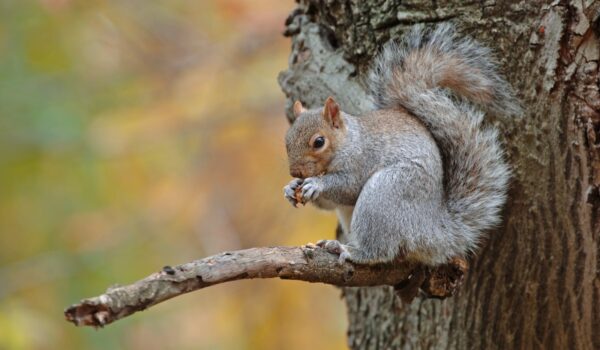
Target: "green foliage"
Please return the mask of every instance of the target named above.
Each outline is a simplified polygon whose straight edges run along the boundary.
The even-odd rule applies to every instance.
[[[330,348],[344,347],[342,307],[335,288],[280,281],[248,281],[215,287],[171,301],[101,330],[77,329],[63,320],[62,309],[80,298],[97,294],[113,283],[129,283],[161,268],[222,251],[264,245],[300,244],[333,235],[334,218],[311,209],[295,210],[284,201],[281,188],[289,180],[283,142],[286,125],[282,112],[284,99],[275,80],[278,72],[286,66],[289,44],[280,34],[285,16],[294,4],[273,0],[247,1],[84,1],[64,0],[10,1],[0,4],[0,242],[0,349],[90,349],[147,348],[151,349]]]

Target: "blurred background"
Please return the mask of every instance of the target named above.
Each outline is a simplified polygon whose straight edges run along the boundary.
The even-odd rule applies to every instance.
[[[294,7],[293,0],[204,0],[200,1],[88,0],[1,0],[0,11],[0,349],[332,349],[345,347],[346,315],[339,291],[329,286],[277,280],[242,281],[216,286],[177,298],[99,330],[78,328],[64,321],[63,309],[82,298],[100,294],[111,284],[128,284],[168,265],[174,265],[227,250],[258,246],[297,245],[334,235],[335,216],[312,208],[294,209],[282,197],[282,188],[289,180],[283,138],[287,125],[283,114],[284,99],[276,80],[278,72],[286,68],[290,42],[281,35],[285,18]]]

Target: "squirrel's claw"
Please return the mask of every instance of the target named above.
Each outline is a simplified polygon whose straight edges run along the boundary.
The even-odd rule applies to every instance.
[[[328,251],[328,252],[339,256],[338,260],[339,264],[343,264],[347,260],[351,260],[351,255],[348,249],[345,245],[340,242],[336,240],[321,240],[316,243],[317,247],[318,246]]]
[[[322,187],[321,180],[316,177],[312,177],[305,179],[302,183],[301,193],[303,202],[307,202],[316,200],[320,195],[322,191]]]
[[[296,178],[291,181],[283,189],[284,193],[284,197],[296,208],[299,203],[304,204],[310,201],[314,201],[318,198],[322,191],[322,186],[320,182],[321,180],[312,176],[311,178],[303,179]],[[299,193],[297,194],[298,189],[299,189]]]
[[[298,203],[298,201],[296,197],[296,189],[302,184],[303,180],[298,178],[295,178],[283,188],[284,196],[294,207],[297,207]]]

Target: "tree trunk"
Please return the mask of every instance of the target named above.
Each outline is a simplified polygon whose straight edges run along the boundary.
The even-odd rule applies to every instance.
[[[599,75],[600,0],[517,1],[399,0],[301,0],[288,19],[286,33],[293,38],[289,69],[280,75],[280,83],[288,98],[288,116],[294,99],[299,99],[310,107],[320,106],[328,95],[334,95],[344,110],[358,114],[364,109],[365,91],[361,81],[372,57],[386,40],[397,37],[413,23],[451,20],[457,24],[461,33],[469,34],[495,50],[506,76],[517,92],[526,110],[522,119],[493,120],[503,132],[507,152],[514,174],[503,227],[491,233],[488,241],[473,260],[470,271],[458,295],[446,300],[418,299],[404,306],[389,288],[346,288],[344,292],[349,318],[348,345],[356,349],[419,348],[497,348],[504,349],[523,348],[600,349],[600,112]]]

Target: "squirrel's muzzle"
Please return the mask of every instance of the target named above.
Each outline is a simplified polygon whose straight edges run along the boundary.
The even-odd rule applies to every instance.
[[[298,168],[291,168],[290,171],[290,175],[295,178],[304,178],[304,176],[302,170]]]

